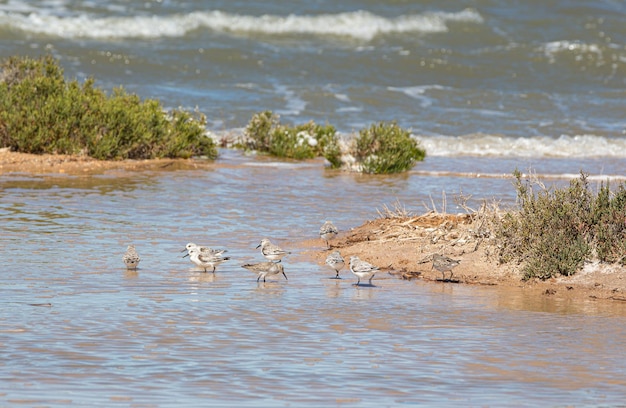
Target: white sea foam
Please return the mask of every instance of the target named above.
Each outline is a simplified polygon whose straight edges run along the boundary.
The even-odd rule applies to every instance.
[[[98,38],[102,39],[180,37],[194,30],[202,29],[246,35],[251,34],[266,34],[271,35],[294,34],[329,36],[344,36],[368,41],[378,35],[385,34],[416,32],[430,33],[448,31],[448,22],[455,21],[481,24],[483,20],[482,16],[474,9],[466,9],[459,12],[434,12],[408,15],[392,18],[384,17],[365,11],[315,15],[267,15],[257,16],[233,14],[219,11],[197,11],[189,13],[164,16],[143,16],[95,17],[86,15],[70,16],[62,16],[32,12],[27,14],[9,11],[0,11],[0,26],[22,30],[29,33],[48,35],[66,38]]]
[[[282,96],[286,103],[285,107],[282,109],[277,109],[275,113],[282,115],[298,115],[306,108],[307,102],[305,101],[296,94],[296,92],[283,85],[277,85],[273,88],[275,89],[275,94]]]
[[[626,158],[626,138],[610,138],[594,135],[579,135],[571,136],[563,135],[557,138],[546,136],[524,137],[508,137],[499,135],[477,134],[458,136],[416,136],[429,155],[436,156],[525,157],[536,158],[540,157],[549,158],[590,158],[597,157]]]
[[[433,103],[433,98],[426,96],[427,91],[434,90],[442,90],[451,89],[440,85],[425,85],[423,86],[401,87],[388,87],[387,89],[395,92],[399,92],[409,97],[420,101],[420,107],[425,108],[431,106]]]
[[[576,55],[589,54],[594,54],[598,59],[602,59],[602,47],[596,44],[589,44],[578,41],[572,41],[564,40],[562,41],[555,41],[546,43],[541,46],[540,49],[548,59],[552,63],[556,62],[557,56],[563,53],[572,53]]]

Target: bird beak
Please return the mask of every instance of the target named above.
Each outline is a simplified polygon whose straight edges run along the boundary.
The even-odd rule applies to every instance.
[[[184,252],[188,250],[186,248],[181,251],[179,252]]]
[[[282,273],[284,276],[287,281],[288,279],[284,271]]]
[[[186,257],[189,256],[189,253],[188,253],[181,258],[184,258]]]
[[[261,248],[261,244],[260,244],[256,247],[257,250],[260,246]]]

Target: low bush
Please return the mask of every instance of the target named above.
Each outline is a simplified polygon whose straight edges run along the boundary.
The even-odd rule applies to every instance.
[[[560,189],[548,189],[537,180],[522,181],[522,174],[517,169],[514,173],[519,206],[519,212],[510,212],[504,217],[497,230],[496,234],[500,242],[500,261],[505,262],[515,261],[524,263],[523,270],[525,279],[535,278],[546,279],[561,275],[570,276],[581,268],[586,260],[594,258],[604,262],[625,262],[626,252],[626,189],[622,183],[615,193],[611,193],[608,184],[601,183],[598,194],[593,194],[589,188],[587,177],[583,172],[579,179],[573,179],[568,187]]]
[[[341,154],[335,128],[330,125],[321,125],[311,122],[295,126],[286,126],[280,124],[279,116],[267,110],[254,115],[244,130],[249,142],[246,148],[252,149],[279,157],[297,159],[306,159],[318,157],[324,157],[331,163],[331,167],[338,167],[342,164],[340,158]]]
[[[38,59],[11,57],[3,62],[0,68],[0,146],[27,153],[85,154],[98,159],[117,159],[186,158],[200,154],[215,159],[217,151],[213,140],[205,136],[206,118],[200,114],[176,110],[166,114],[158,101],[149,99],[144,101],[134,94],[129,94],[122,88],[115,89],[110,97],[94,86],[94,81],[91,77],[81,85],[76,80],[66,81],[63,76],[63,70],[51,56]]]
[[[381,122],[372,125],[368,128],[360,131],[356,141],[355,153],[354,155],[358,163],[360,163],[363,172],[379,174],[384,173],[396,173],[405,171],[410,169],[414,166],[416,162],[424,159],[426,152],[419,146],[419,142],[411,136],[410,132],[400,127],[395,123],[387,123]]]

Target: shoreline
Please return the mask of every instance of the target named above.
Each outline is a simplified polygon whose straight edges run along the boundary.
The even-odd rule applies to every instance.
[[[350,255],[354,255],[381,268],[381,273],[389,273],[399,279],[413,280],[417,279],[435,284],[457,284],[491,286],[504,290],[521,289],[538,295],[577,301],[592,300],[605,300],[626,302],[626,267],[612,264],[589,263],[580,271],[569,277],[562,276],[544,281],[534,279],[522,281],[521,265],[499,264],[497,258],[497,245],[488,230],[488,226],[478,214],[442,214],[431,212],[418,216],[398,217],[392,216],[370,220],[357,227],[342,232],[331,242],[332,250],[339,250],[347,261]],[[0,149],[0,175],[15,173],[72,175],[85,176],[102,174],[108,171],[160,171],[211,168],[214,164],[209,161],[186,159],[168,159],[103,161],[81,156],[44,154],[40,155],[12,152],[7,149]],[[325,249],[323,241],[317,238],[299,242],[305,256],[320,265],[321,270],[330,270],[325,264],[325,258],[330,252]],[[436,252],[462,261],[454,270],[454,282],[441,282],[441,273],[432,268],[432,256]],[[341,272],[344,279],[354,278],[347,265]]]
[[[209,168],[214,164],[210,161],[187,159],[160,159],[105,161],[94,159],[88,156],[45,154],[40,155],[27,153],[12,152],[3,147],[0,151],[0,175],[14,173],[43,174],[86,175],[100,174],[112,170],[133,171],[154,170],[152,171],[165,170],[196,169]]]
[[[352,254],[379,267],[381,273],[388,273],[400,279],[425,281],[433,284],[491,286],[503,290],[522,290],[536,295],[577,302],[596,300],[626,302],[626,268],[620,265],[591,262],[571,277],[563,276],[542,281],[538,279],[522,280],[522,265],[500,264],[497,258],[497,242],[488,235],[488,231],[481,233],[482,221],[476,214],[442,214],[431,212],[418,216],[383,218],[368,221],[359,226],[340,233],[331,243],[331,250],[321,249],[325,243],[320,239],[309,239],[302,244],[305,248],[317,248],[303,252],[325,270],[332,271],[325,263],[326,256],[335,250],[339,250],[346,261],[346,265],[340,273],[343,279],[356,279],[349,270],[348,259]],[[435,252],[462,261],[453,271],[454,277],[452,281],[442,280],[442,273],[433,268],[432,257]]]

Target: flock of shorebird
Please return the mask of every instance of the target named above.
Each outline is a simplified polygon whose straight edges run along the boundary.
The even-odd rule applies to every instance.
[[[261,249],[261,253],[269,261],[258,263],[241,265],[242,267],[257,274],[257,282],[262,278],[264,283],[268,276],[282,274],[288,280],[281,262],[282,258],[291,253],[263,238],[257,247]],[[225,255],[226,249],[214,249],[210,247],[197,245],[189,242],[183,250],[188,252],[183,258],[188,256],[192,262],[206,272],[210,269],[213,274],[217,266],[231,258]],[[372,286],[372,279],[380,268],[362,260],[357,256],[351,256],[349,260],[350,271],[357,277],[357,281],[354,285],[359,286],[362,279],[368,279],[368,283]],[[458,265],[460,261],[438,254],[433,254],[433,268],[441,272],[445,281],[445,272],[450,271],[450,281],[453,276],[452,269]],[[340,279],[339,272],[345,265],[345,261],[339,251],[333,251],[327,257],[325,263],[336,272],[335,279]],[[331,221],[326,221],[319,230],[320,238],[326,242],[327,250],[331,248],[329,241],[338,235],[338,230]],[[127,269],[132,270],[137,269],[140,259],[134,245],[129,245],[123,259]]]

